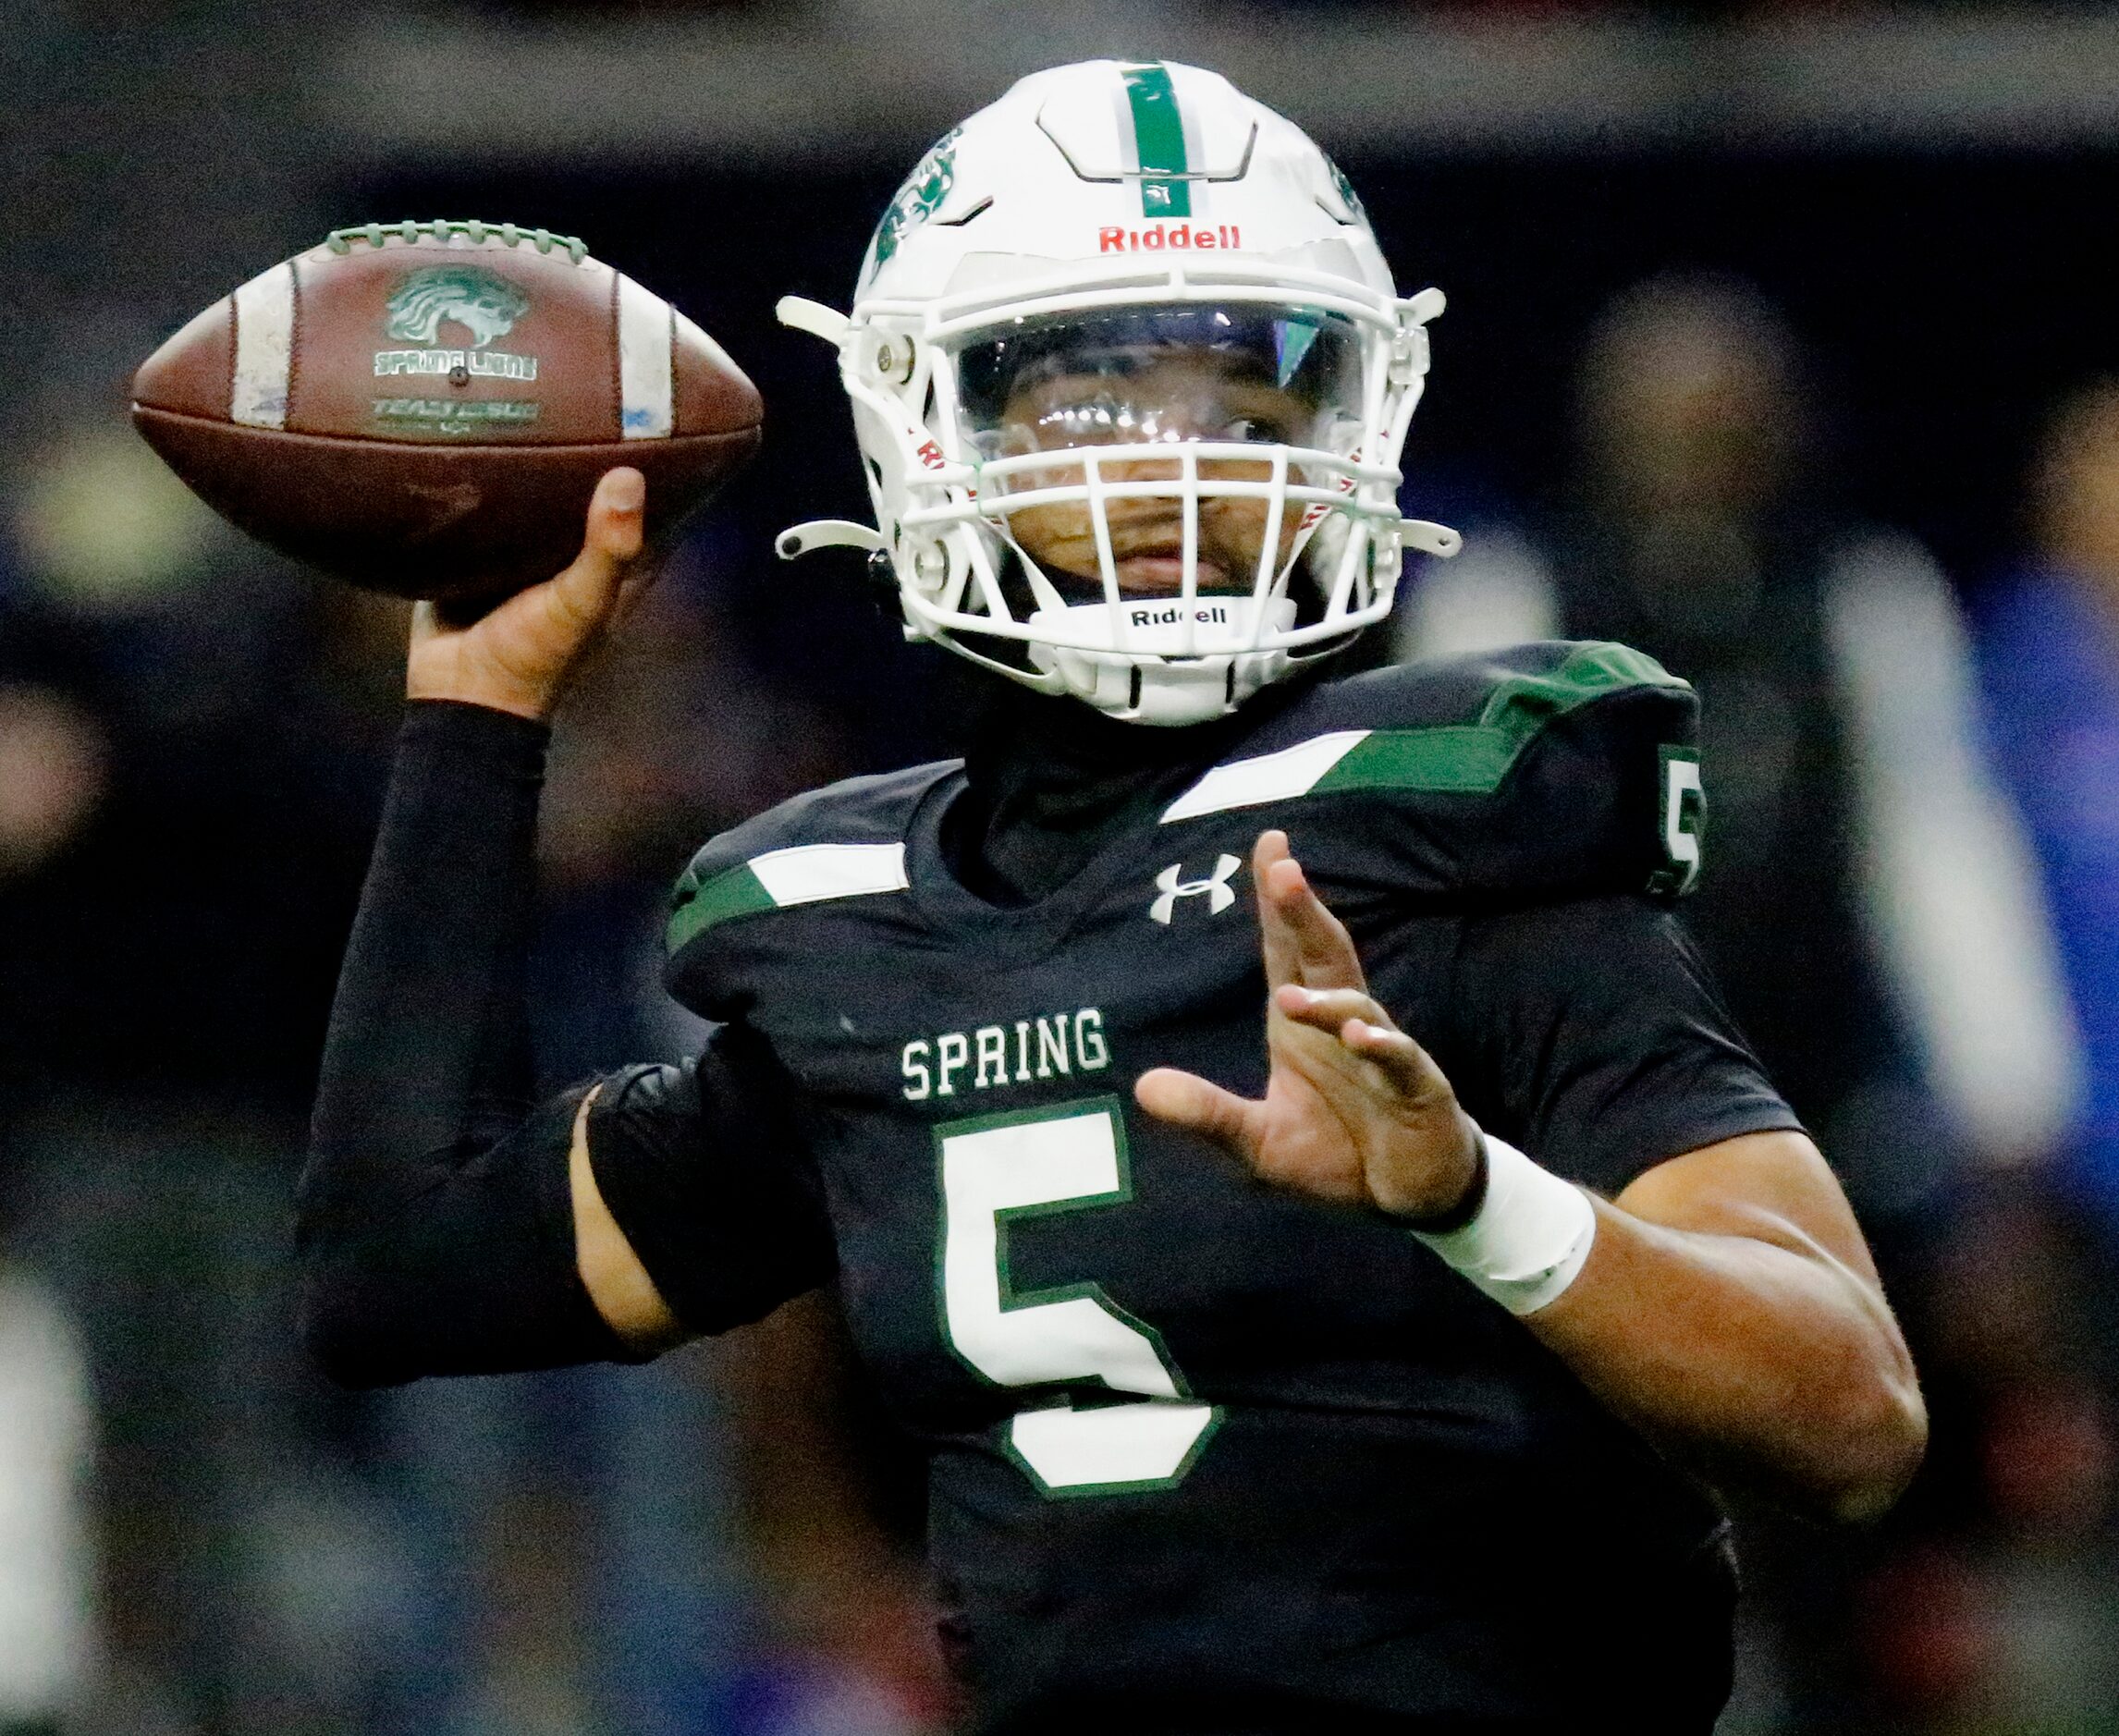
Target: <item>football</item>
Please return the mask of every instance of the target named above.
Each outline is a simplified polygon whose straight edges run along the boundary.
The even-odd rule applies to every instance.
[[[148,443],[202,499],[239,527],[285,553],[364,587],[409,597],[461,600],[500,595],[553,575],[579,550],[586,505],[599,477],[621,463],[644,473],[650,544],[702,504],[757,447],[762,405],[753,383],[708,335],[660,298],[588,255],[580,240],[507,224],[409,223],[337,230],[320,246],[267,270],[194,318],[146,360],[133,381],[132,418]]]

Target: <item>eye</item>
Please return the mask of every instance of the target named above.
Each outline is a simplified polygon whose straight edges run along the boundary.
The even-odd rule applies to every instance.
[[[1250,414],[1231,417],[1216,438],[1235,442],[1266,445],[1297,444],[1297,429],[1292,418],[1279,416],[1264,410]]]

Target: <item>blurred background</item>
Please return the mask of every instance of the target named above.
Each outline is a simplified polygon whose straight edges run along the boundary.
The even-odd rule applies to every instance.
[[[305,576],[225,530],[152,459],[123,418],[130,368],[194,310],[339,224],[466,216],[571,232],[715,331],[760,383],[767,444],[571,704],[548,794],[537,1022],[552,1080],[681,1049],[692,1034],[654,988],[663,891],[699,838],[806,786],[951,751],[951,686],[880,617],[850,556],[779,567],[769,537],[797,519],[864,510],[829,351],[770,321],[782,292],[844,304],[873,219],[928,141],[1033,67],[1103,53],[1210,65],[1306,126],[1352,174],[1406,290],[1433,282],[1451,297],[1407,460],[1406,507],[1468,532],[1461,561],[1413,574],[1382,657],[1562,633],[1626,638],[1700,686],[1713,841],[1691,917],[1755,1043],[1848,1182],[1915,1340],[1936,1424],[1922,1478],[1885,1524],[1849,1535],[1746,1514],[1739,1684],[1725,1732],[2101,1732],[2119,1720],[2119,285],[2103,246],[2119,185],[2119,17],[1971,5],[1238,4],[1238,0],[726,0],[717,3],[37,0],[5,13],[0,392],[0,1734],[389,1736],[888,1736],[940,1729],[949,1709],[921,1623],[917,1477],[851,1366],[828,1297],[652,1367],[337,1394],[289,1337],[288,1202],[335,968],[357,895],[398,711],[402,610]]]

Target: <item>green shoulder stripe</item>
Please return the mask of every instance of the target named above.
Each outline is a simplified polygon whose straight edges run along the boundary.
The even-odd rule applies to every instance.
[[[765,852],[704,879],[695,866],[678,882],[666,937],[668,951],[674,954],[705,929],[728,920],[799,904],[905,889],[908,886],[902,842],[802,845]]]
[[[1402,730],[1346,730],[1320,736],[1281,752],[1215,766],[1165,811],[1164,823],[1307,795],[1353,789],[1395,789],[1481,794],[1495,791],[1525,748],[1556,718],[1589,702],[1631,687],[1689,688],[1647,654],[1615,642],[1587,642],[1575,647],[1557,667],[1544,674],[1513,673],[1493,685],[1475,723]]]
[[[1375,731],[1328,771],[1314,788],[1316,792],[1367,788],[1488,793],[1497,788],[1524,749],[1554,719],[1588,702],[1626,688],[1646,686],[1684,689],[1688,685],[1646,654],[1614,642],[1590,642],[1577,647],[1556,669],[1543,675],[1513,674],[1495,684],[1476,724],[1414,730]]]
[[[666,936],[668,951],[674,954],[702,931],[723,921],[777,908],[774,900],[747,862],[728,870],[700,884],[690,870],[678,885]]]

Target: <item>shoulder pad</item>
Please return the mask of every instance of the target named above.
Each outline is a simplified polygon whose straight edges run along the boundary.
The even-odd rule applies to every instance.
[[[1211,768],[1163,813],[1164,825],[1241,808],[1352,797],[1369,818],[1358,827],[1401,884],[1430,890],[1549,895],[1601,890],[1686,891],[1698,868],[1697,706],[1692,688],[1645,654],[1617,643],[1549,642],[1476,656],[1394,667],[1324,687],[1245,743],[1248,754]]]
[[[674,888],[666,940],[671,960],[712,927],[729,920],[800,904],[906,889],[904,832],[922,796],[957,765],[951,761],[889,774],[851,779],[799,796],[717,837],[698,850]]]

